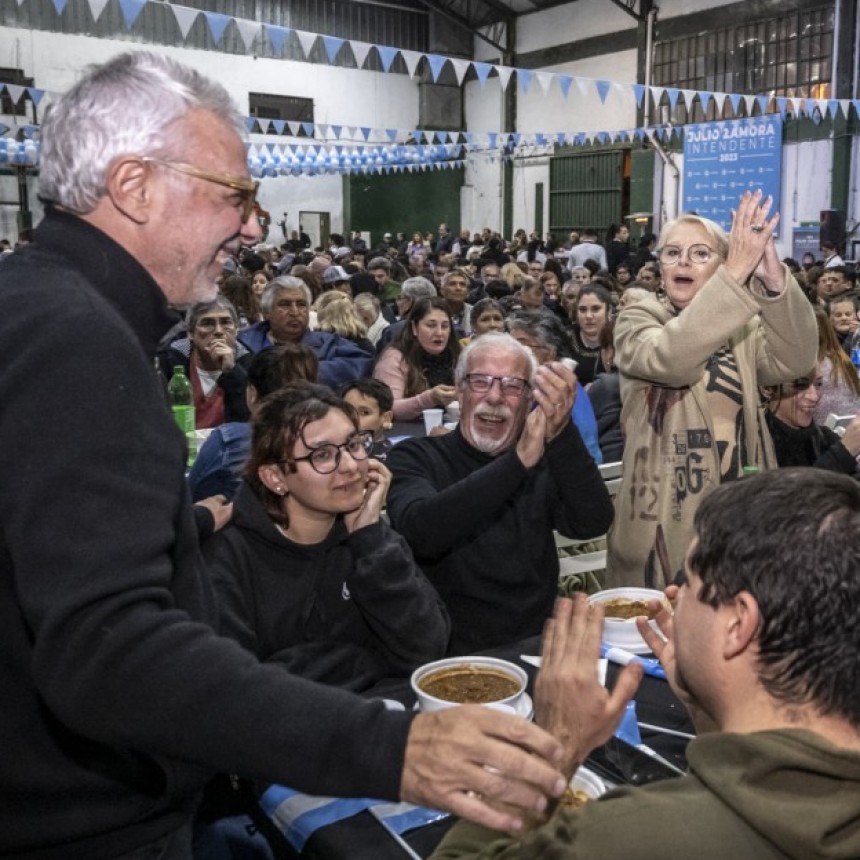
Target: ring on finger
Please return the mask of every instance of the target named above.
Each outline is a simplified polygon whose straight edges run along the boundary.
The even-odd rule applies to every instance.
[[[751,225],[751,230],[756,233],[760,233],[764,231],[764,226],[762,225]]]

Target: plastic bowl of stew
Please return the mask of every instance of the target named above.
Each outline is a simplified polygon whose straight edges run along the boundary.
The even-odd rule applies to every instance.
[[[477,656],[464,656],[443,659],[426,664],[415,670],[411,677],[411,686],[416,696],[419,710],[429,712],[457,706],[463,704],[479,704],[491,707],[511,708],[515,713],[519,711],[525,692],[528,678],[525,670],[513,663],[496,658]]]

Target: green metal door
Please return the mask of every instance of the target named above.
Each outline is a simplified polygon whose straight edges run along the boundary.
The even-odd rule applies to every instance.
[[[596,230],[601,239],[610,224],[619,224],[624,214],[625,150],[610,150],[606,151],[556,155],[550,159],[550,201],[549,206],[550,230],[557,236],[563,236],[572,229],[590,228]]]

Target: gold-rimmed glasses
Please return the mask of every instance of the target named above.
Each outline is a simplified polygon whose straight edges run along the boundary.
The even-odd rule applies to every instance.
[[[143,156],[142,161],[153,163],[171,170],[223,186],[238,192],[240,196],[241,215],[243,224],[248,221],[254,209],[259,182],[251,180],[239,178],[225,174],[208,171],[183,162],[171,161],[149,156]]]

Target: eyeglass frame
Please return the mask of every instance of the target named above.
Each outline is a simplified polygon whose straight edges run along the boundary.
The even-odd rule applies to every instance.
[[[253,180],[246,180],[221,173],[208,171],[184,162],[171,161],[150,156],[143,156],[142,161],[149,163],[153,163],[186,175],[226,187],[241,193],[241,208],[242,224],[246,223],[253,214],[260,182]]]
[[[199,329],[203,331],[214,331],[219,327],[225,331],[235,330],[238,326],[236,321],[230,316],[227,322],[221,318],[209,318],[202,316],[195,324],[195,329]],[[205,322],[208,318],[210,322]]]
[[[680,262],[686,252],[687,259],[691,265],[706,265],[716,255],[718,256],[717,252],[705,243],[695,243],[684,248],[674,245],[668,245],[664,246],[657,251],[657,259],[662,266],[675,266]],[[697,261],[692,258],[691,253],[693,248],[705,248],[710,253],[706,260]],[[669,248],[673,248],[678,250],[678,256],[676,260],[666,261],[662,259],[663,252]]]
[[[316,473],[322,475],[332,474],[338,470],[341,462],[344,450],[346,450],[354,461],[359,462],[369,459],[373,444],[373,434],[368,431],[356,431],[347,438],[343,444],[327,443],[315,447],[307,446],[309,450],[308,454],[286,460],[276,461],[276,465],[286,465],[291,466],[300,462],[307,461]],[[314,463],[313,458],[318,451],[332,448],[336,449],[333,468],[328,471],[321,471]],[[362,440],[362,450],[366,452],[366,457],[356,457],[352,452],[348,451],[348,447],[352,441],[357,439]]]
[[[515,396],[520,397],[532,388],[532,383],[528,380],[520,377],[512,376],[498,376],[490,374],[474,373],[468,373],[463,375],[463,380],[466,384],[471,392],[475,394],[486,394],[491,391],[496,382],[498,382],[500,390],[503,396]],[[473,377],[481,379],[485,381],[490,380],[486,391],[475,390],[472,379]],[[517,392],[506,393],[504,385],[513,381],[522,383],[522,389]]]

